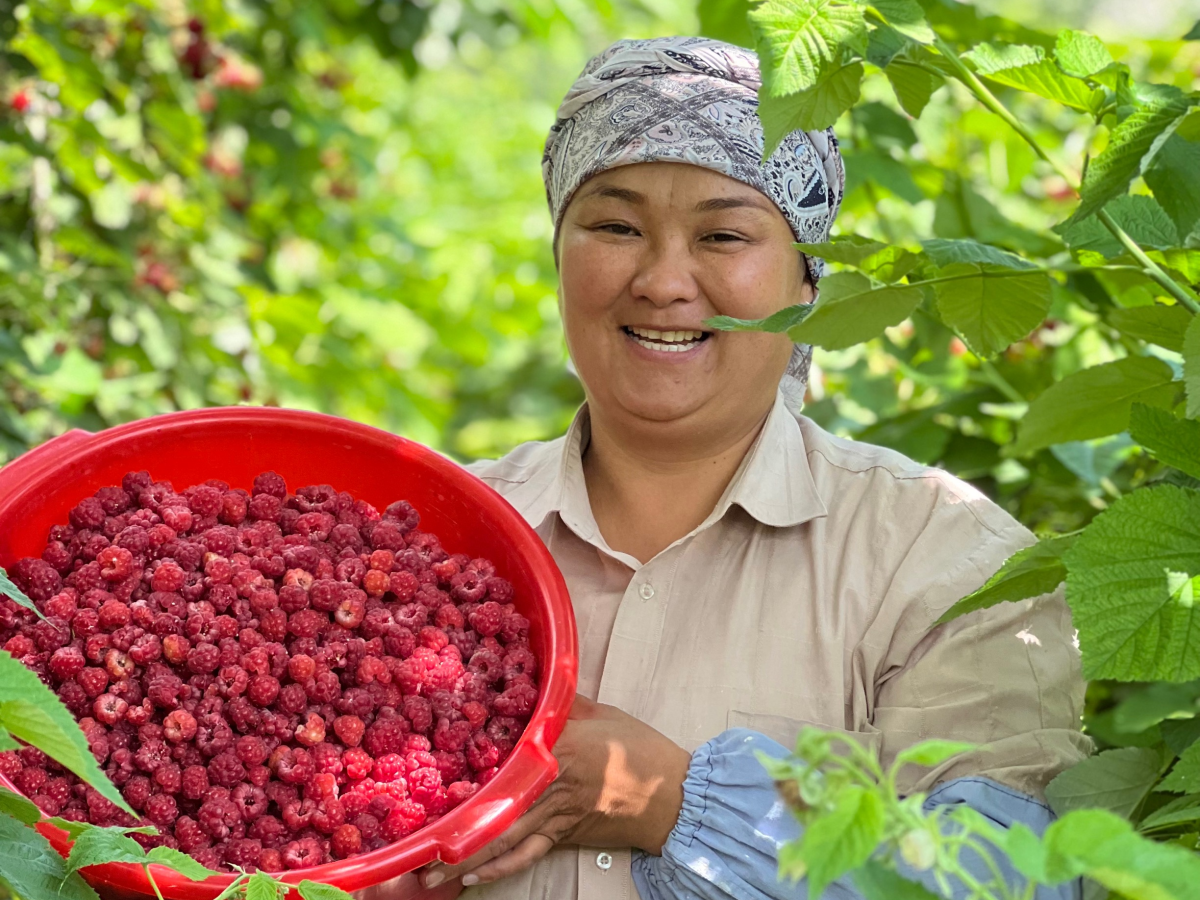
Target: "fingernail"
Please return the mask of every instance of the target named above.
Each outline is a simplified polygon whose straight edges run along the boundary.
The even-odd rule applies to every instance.
[[[469,874],[462,877],[461,882],[464,886],[471,886],[477,884],[480,880],[478,876],[474,874]]]
[[[426,887],[435,887],[440,884],[446,879],[443,872],[436,870],[427,874],[425,880]]]

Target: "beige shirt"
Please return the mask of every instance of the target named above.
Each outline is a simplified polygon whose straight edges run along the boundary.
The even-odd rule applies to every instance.
[[[586,405],[560,440],[522,445],[500,460],[476,462],[469,468],[513,504],[542,538],[565,576],[577,616],[581,653],[578,692],[623,709],[691,751],[730,727],[749,727],[790,747],[805,723],[844,731],[878,749],[886,766],[904,746],[940,736],[988,746],[933,770],[906,769],[904,791],[921,790],[962,775],[981,774],[1036,796],[1050,778],[1087,755],[1088,741],[1079,731],[1084,687],[1068,609],[1060,592],[979,612],[930,630],[940,613],[982,584],[1012,552],[1033,542],[1032,534],[975,489],[942,471],[919,465],[893,451],[832,436],[805,417],[793,417],[780,398],[715,509],[700,526],[646,563],[608,547],[591,512],[580,458],[589,434]],[[508,879],[464,891],[463,900],[622,900],[638,897],[631,878],[631,852],[561,846],[532,868]]]

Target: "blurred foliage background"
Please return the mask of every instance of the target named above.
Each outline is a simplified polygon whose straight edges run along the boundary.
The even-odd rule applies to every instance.
[[[541,148],[558,101],[589,55],[617,37],[696,32],[704,27],[692,0],[166,0],[44,0],[0,8],[0,463],[70,427],[94,429],[172,409],[245,402],[322,410],[378,425],[465,459],[500,454],[521,441],[561,434],[583,394],[568,370],[558,322],[549,222],[540,175]],[[817,355],[807,411],[833,431],[886,445],[970,479],[1036,530],[1076,529],[1146,474],[1146,462],[1126,436],[1062,444],[1023,460],[1001,455],[1028,400],[1066,373],[1125,355],[1132,339],[1105,320],[1103,295],[1130,305],[1154,302],[1150,287],[1112,274],[1068,287],[1097,300],[1091,307],[1057,297],[1045,325],[992,360],[976,357],[944,325],[921,313],[866,345]],[[1036,258],[1066,252],[1054,226],[1073,206],[1069,188],[1019,138],[952,84],[939,89],[919,122],[904,115],[881,74],[864,82],[864,101],[838,122],[850,185],[836,231],[893,240],[974,237]],[[990,0],[955,12],[965,28],[1045,46],[1057,26],[1095,27],[1140,79],[1200,87],[1200,42],[1180,40],[1199,13],[1180,0],[1138,3],[1138,29],[1128,25],[1128,4]],[[1004,98],[1053,153],[1076,164],[1095,136],[1090,118],[1028,94],[1013,92]],[[1190,231],[1200,210],[1200,182],[1179,185],[1172,244]],[[1188,144],[1189,161],[1200,167],[1200,144]]]

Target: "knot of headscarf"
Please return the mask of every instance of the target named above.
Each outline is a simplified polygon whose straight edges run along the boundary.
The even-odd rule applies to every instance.
[[[703,37],[667,37],[644,40],[619,40],[591,59],[563,99],[545,145],[542,167],[556,243],[563,213],[574,192],[591,176],[617,166],[649,161],[675,161],[707,167],[754,187],[776,203],[800,243],[826,242],[845,189],[844,167],[833,130],[790,132],[766,161],[762,161],[763,131],[757,112],[761,76],[756,55],[745,48]],[[811,346],[797,344],[781,386],[790,410],[800,411],[811,360]],[[823,259],[805,256],[814,287],[824,270]]]

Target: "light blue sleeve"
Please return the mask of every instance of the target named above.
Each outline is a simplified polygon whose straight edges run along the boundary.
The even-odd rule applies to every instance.
[[[756,750],[780,759],[788,754],[780,744],[752,730],[731,728],[695,751],[684,785],[684,800],[680,816],[659,857],[635,852],[632,877],[642,900],[807,900],[807,884],[778,879],[777,854],[781,845],[800,836],[801,826],[779,798],[772,781],[755,755]],[[941,785],[928,796],[925,808],[965,803],[1002,828],[1021,821],[1040,835],[1054,819],[1053,812],[1036,800],[984,777],[964,777]],[[1080,883],[1069,882],[1053,889],[1040,888],[1036,900],[1079,900]],[[840,879],[824,891],[826,900],[863,900],[848,879]],[[1001,857],[998,861],[1007,880],[1016,885],[1022,880]],[[968,870],[982,878],[991,879],[980,861],[977,868],[967,859]],[[926,886],[937,891],[930,878]]]

